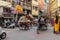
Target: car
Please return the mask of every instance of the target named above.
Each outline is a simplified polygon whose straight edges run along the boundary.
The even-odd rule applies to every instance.
[[[6,33],[2,28],[1,26],[0,29],[0,39],[5,39],[6,37]]]

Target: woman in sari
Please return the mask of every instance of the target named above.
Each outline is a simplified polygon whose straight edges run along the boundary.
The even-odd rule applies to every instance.
[[[57,15],[54,17],[54,33],[57,34],[59,33],[59,24],[58,19],[59,19]]]

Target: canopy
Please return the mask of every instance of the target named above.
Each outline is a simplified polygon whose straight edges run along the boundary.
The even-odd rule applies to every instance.
[[[0,6],[11,7],[12,6],[10,2],[2,1],[0,0]]]

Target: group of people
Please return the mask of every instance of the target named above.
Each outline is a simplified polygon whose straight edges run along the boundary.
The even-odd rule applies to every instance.
[[[24,24],[24,25],[28,25],[25,23],[25,24],[23,23],[22,22],[31,22],[29,24],[32,25],[33,17],[30,15],[25,15],[21,17],[20,18],[18,22],[19,25],[22,26]],[[46,28],[45,30],[47,30],[46,20],[48,19],[44,16],[40,16],[37,21],[38,21],[38,26],[37,30],[41,30],[44,25]],[[20,25],[21,23],[22,23],[22,25]],[[27,27],[28,26],[26,26],[26,27]]]
[[[54,32],[55,34],[59,34],[60,32],[60,16],[59,16],[56,14],[53,18],[54,23],[53,28],[54,26]],[[47,25],[45,25],[46,23],[46,18],[44,16],[40,16],[40,18],[38,20],[38,25],[39,23],[37,30],[37,31],[39,34],[38,29],[40,31],[44,24],[45,27],[47,27]]]
[[[46,27],[45,31],[46,29],[47,31],[47,24],[46,26],[47,22],[47,18],[44,16],[40,16],[38,19],[38,25],[37,32],[43,29],[42,28],[42,27]],[[59,27],[60,23],[60,18],[57,14],[53,19],[54,19],[54,33],[58,34],[59,32],[60,34],[60,25]],[[23,21],[27,21],[29,19],[31,21],[32,21],[32,17],[31,17],[27,15],[23,16],[23,19],[27,19]],[[21,19],[21,18],[20,17],[20,19]],[[21,20],[20,21],[21,23]]]

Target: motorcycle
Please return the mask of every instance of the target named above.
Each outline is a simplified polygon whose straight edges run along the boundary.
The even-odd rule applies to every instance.
[[[6,33],[0,26],[0,39],[5,39],[6,37]]]

